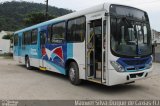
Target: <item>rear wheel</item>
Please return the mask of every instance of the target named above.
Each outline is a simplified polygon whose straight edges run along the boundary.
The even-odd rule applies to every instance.
[[[75,62],[71,62],[69,66],[69,78],[71,83],[75,85],[79,85],[81,82],[81,80],[79,78],[79,70],[78,66]]]
[[[30,62],[29,57],[26,57],[25,61],[25,65],[28,70],[31,70],[33,68],[30,66]]]

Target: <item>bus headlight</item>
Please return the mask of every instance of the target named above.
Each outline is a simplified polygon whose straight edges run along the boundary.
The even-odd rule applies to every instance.
[[[114,67],[117,72],[125,72],[125,70],[119,63],[115,61],[111,61],[111,65]]]

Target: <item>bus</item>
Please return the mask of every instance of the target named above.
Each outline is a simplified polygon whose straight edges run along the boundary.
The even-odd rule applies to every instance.
[[[73,85],[77,85],[81,83],[82,80],[86,80],[105,85],[109,86],[113,86],[113,85],[130,83],[140,79],[143,79],[149,76],[152,69],[152,49],[151,32],[149,20],[147,12],[137,8],[118,4],[105,3],[78,12],[74,12],[42,23],[14,32],[14,59],[18,62],[25,65],[29,71],[32,67],[36,67],[44,71],[46,70],[62,74],[68,76],[70,81]]]

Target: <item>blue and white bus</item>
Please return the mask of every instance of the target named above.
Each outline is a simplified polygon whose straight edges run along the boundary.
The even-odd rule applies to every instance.
[[[82,80],[86,80],[110,86],[120,84],[129,83],[149,76],[152,68],[152,51],[151,32],[149,20],[147,13],[143,10],[128,6],[116,4],[111,4],[105,3],[82,11],[76,12],[60,17],[29,27],[21,30],[14,33],[14,59],[20,63],[25,64],[27,69],[31,69],[33,67],[37,67],[42,70],[46,70],[56,72],[64,75],[68,75],[70,80],[72,84],[78,85]]]

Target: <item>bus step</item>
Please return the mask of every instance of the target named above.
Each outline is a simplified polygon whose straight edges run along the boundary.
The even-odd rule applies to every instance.
[[[45,71],[47,70],[46,67],[39,67],[40,70]]]
[[[101,82],[102,84],[101,79],[88,79],[88,81],[89,81],[101,84]]]
[[[94,79],[94,76],[88,76],[87,79]]]

